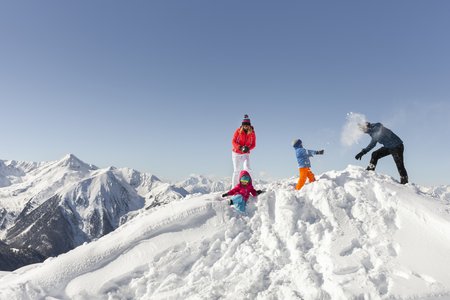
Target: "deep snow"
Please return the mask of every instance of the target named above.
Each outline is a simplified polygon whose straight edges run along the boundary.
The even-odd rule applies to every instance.
[[[342,171],[330,171],[319,176],[319,180],[306,186],[300,191],[294,191],[295,178],[256,186],[267,191],[256,199],[250,199],[247,216],[239,215],[220,198],[220,193],[190,196],[149,210],[143,210],[132,219],[113,232],[97,240],[39,264],[0,274],[0,299],[38,299],[54,297],[58,299],[415,299],[450,299],[450,188],[446,186],[436,188],[420,187],[413,184],[401,185],[388,176],[366,171],[359,167],[351,166]]]

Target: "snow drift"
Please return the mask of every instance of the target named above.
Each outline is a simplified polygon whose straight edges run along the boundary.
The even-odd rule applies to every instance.
[[[447,186],[434,189],[411,185],[399,185],[390,177],[366,171],[359,167],[350,166],[342,171],[333,171],[322,174],[316,182],[305,186],[301,191],[294,191],[295,178],[258,186],[267,192],[250,201],[247,217],[240,215],[222,201],[218,193],[191,196],[142,212],[113,232],[97,240],[39,264],[31,265],[0,276],[0,299],[40,299],[47,296],[62,299],[393,299],[423,298],[432,299],[444,299],[450,296],[450,199]]]

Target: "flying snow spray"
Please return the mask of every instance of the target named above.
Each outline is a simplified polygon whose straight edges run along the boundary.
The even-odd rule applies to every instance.
[[[361,124],[367,122],[365,115],[357,113],[349,112],[351,113],[347,113],[346,122],[342,130],[341,137],[341,142],[343,145],[348,147],[358,143],[358,142],[365,133],[360,129]]]

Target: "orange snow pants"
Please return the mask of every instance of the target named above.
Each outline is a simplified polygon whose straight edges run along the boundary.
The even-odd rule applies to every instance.
[[[295,189],[298,190],[300,190],[304,185],[306,181],[306,179],[309,179],[309,182],[313,182],[315,181],[315,177],[313,173],[311,171],[309,167],[304,167],[306,168],[299,168],[299,172],[300,176],[297,184]]]

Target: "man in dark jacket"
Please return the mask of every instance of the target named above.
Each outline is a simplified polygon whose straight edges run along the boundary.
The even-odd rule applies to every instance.
[[[384,146],[373,152],[371,158],[370,162],[366,170],[375,170],[377,163],[379,159],[388,155],[392,155],[400,175],[400,183],[404,184],[408,183],[408,176],[404,164],[403,154],[404,150],[404,146],[401,139],[389,129],[385,127],[380,123],[372,123],[366,122],[359,125],[362,131],[370,135],[372,139],[368,146],[356,155],[354,159],[361,160],[362,156],[364,155],[374,148],[377,143],[380,143]]]

